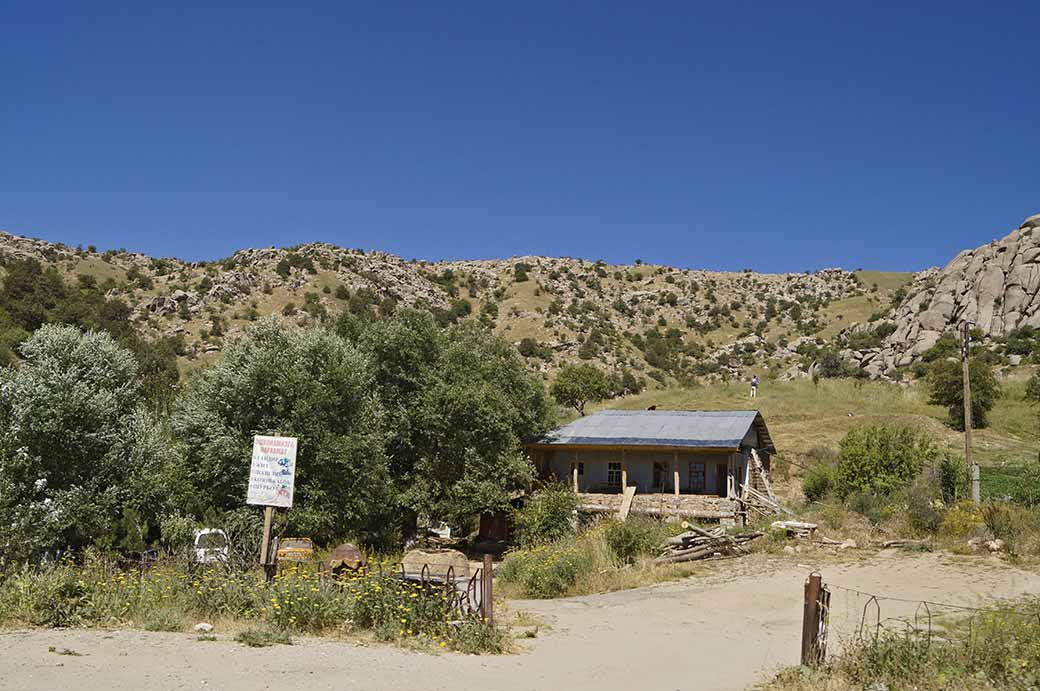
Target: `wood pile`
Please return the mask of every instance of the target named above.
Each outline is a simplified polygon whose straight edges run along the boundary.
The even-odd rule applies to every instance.
[[[758,531],[747,532],[734,535],[727,535],[722,527],[709,531],[688,525],[688,530],[680,535],[669,538],[661,545],[662,553],[655,559],[655,563],[678,563],[698,560],[718,556],[749,553],[743,546],[764,534]]]

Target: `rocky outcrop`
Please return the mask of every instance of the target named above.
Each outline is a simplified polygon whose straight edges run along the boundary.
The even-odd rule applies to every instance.
[[[989,337],[1000,337],[1021,326],[1040,327],[1040,213],[1030,217],[1004,238],[975,249],[962,251],[943,269],[931,269],[917,274],[905,298],[891,316],[897,329],[884,340],[882,347],[870,360],[868,372],[875,376],[889,374],[899,367],[908,365],[934,345],[945,332],[965,321],[972,323]]]

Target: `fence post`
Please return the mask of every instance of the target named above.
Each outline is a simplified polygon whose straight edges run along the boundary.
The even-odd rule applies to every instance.
[[[491,554],[484,554],[483,565],[481,577],[481,609],[485,623],[489,626],[494,625],[493,606],[493,560]]]
[[[814,572],[809,575],[804,587],[804,598],[803,623],[801,645],[801,665],[814,666],[820,661],[818,642],[820,633],[820,597],[822,581],[822,575]]]

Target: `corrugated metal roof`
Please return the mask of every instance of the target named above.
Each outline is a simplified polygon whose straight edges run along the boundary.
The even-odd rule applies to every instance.
[[[757,411],[681,411],[659,410],[605,410],[586,416],[546,434],[537,444],[557,445],[650,446],[705,448],[737,448],[753,425],[758,431],[760,448],[775,451],[763,419]]]

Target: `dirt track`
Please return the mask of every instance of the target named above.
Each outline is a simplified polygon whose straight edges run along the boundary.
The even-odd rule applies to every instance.
[[[529,650],[515,655],[491,657],[420,654],[383,646],[357,647],[348,642],[301,638],[295,645],[252,650],[230,641],[196,642],[194,635],[90,630],[7,632],[0,635],[0,689],[257,689],[326,689],[455,691],[460,688],[608,690],[615,689],[745,689],[769,677],[777,668],[797,663],[802,585],[811,563],[801,554],[798,560],[777,561],[759,557],[715,563],[711,575],[642,589],[556,601],[510,603],[512,611],[526,610],[551,623],[552,630],[524,643]],[[827,583],[906,598],[972,605],[1026,593],[1040,594],[1040,575],[1008,567],[992,559],[963,559],[930,554],[908,555],[887,552],[856,563],[820,565]],[[832,603],[832,641],[848,635],[858,627],[865,598],[835,588]],[[913,616],[916,604],[884,602],[884,617]],[[48,652],[48,646],[73,649],[83,656],[60,656]]]

